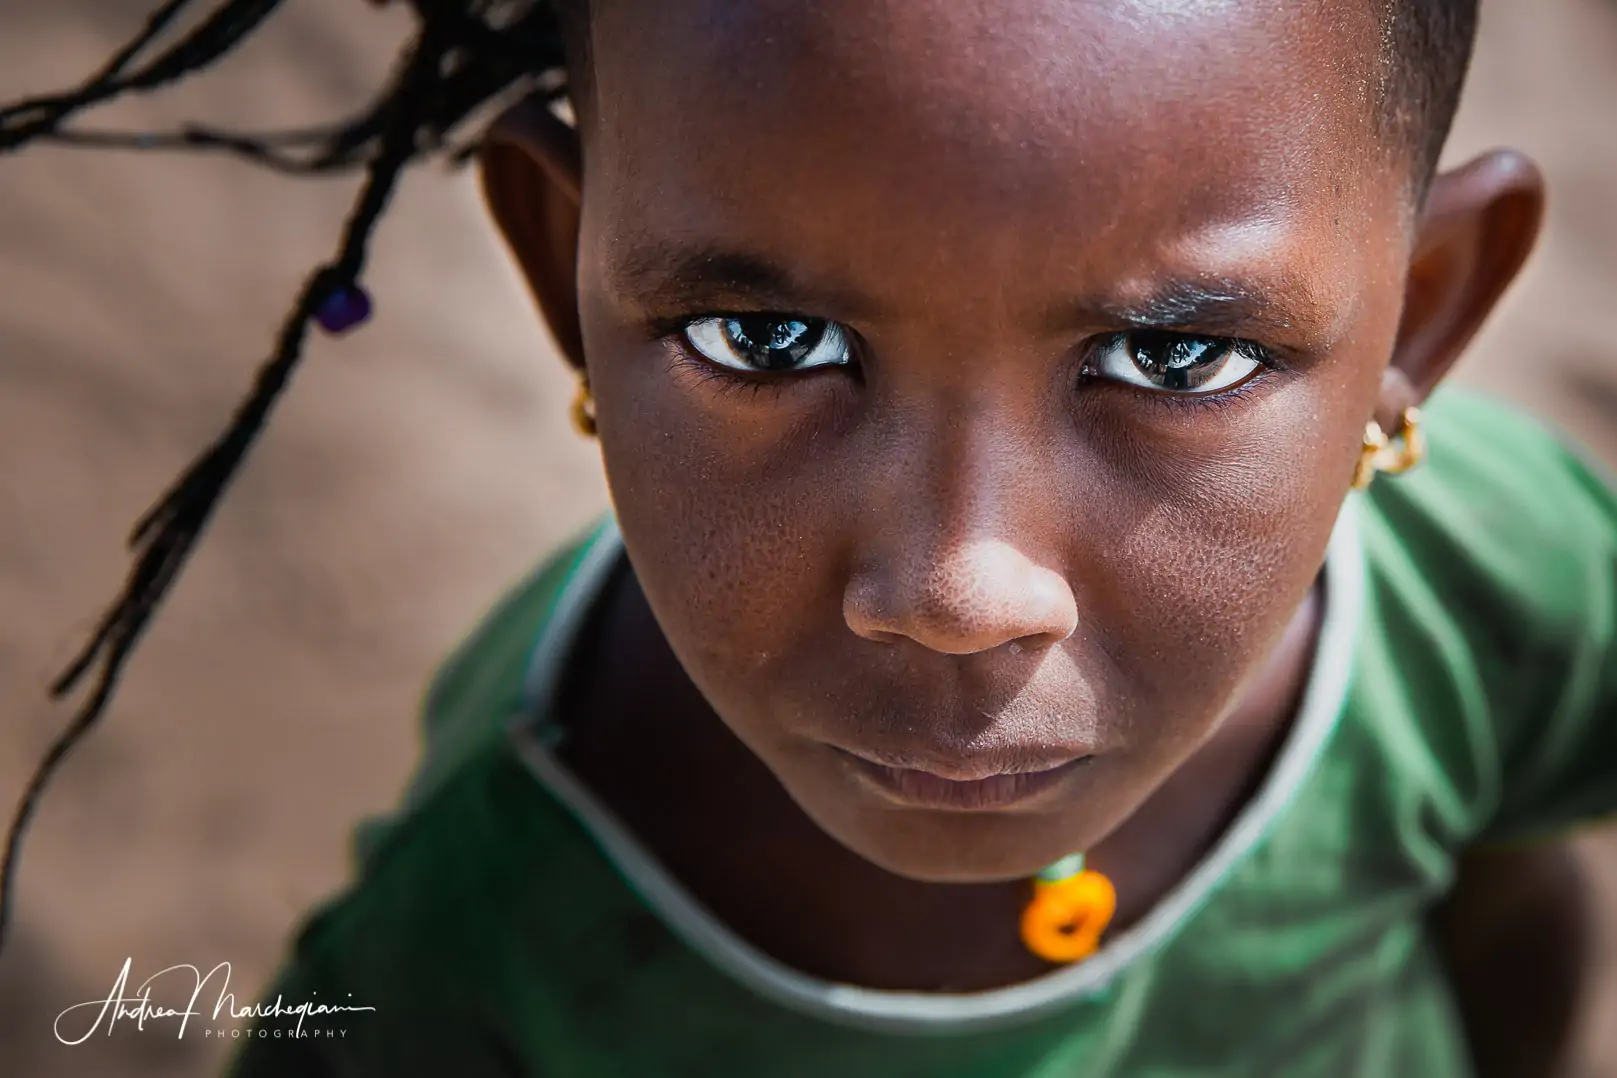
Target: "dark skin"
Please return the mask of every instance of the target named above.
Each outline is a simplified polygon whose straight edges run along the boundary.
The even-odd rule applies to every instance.
[[[1499,152],[1437,179],[1417,213],[1405,150],[1377,138],[1366,93],[1378,31],[1369,4],[1075,5],[1049,0],[960,5],[938,0],[797,4],[603,0],[591,6],[591,68],[574,74],[577,130],[528,104],[499,123],[482,159],[488,201],[566,357],[592,384],[606,469],[629,556],[585,629],[562,699],[567,761],[706,905],[764,951],[820,977],[881,987],[959,991],[1010,984],[1049,970],[1015,935],[1030,874],[1077,849],[1118,885],[1118,927],[1137,921],[1215,843],[1264,775],[1298,708],[1322,607],[1318,571],[1369,418],[1389,429],[1445,375],[1528,255],[1542,214],[1542,179],[1520,155]],[[1497,941],[1550,911],[1572,916],[1575,891],[1519,853],[1527,884],[1507,903],[1464,871],[1452,905]],[[1449,940],[1463,995],[1498,968],[1463,930]],[[1545,1017],[1537,1071],[1566,1041],[1564,1014]],[[1476,1029],[1513,1005],[1497,991],[1464,1006]],[[1176,341],[1201,350],[1188,378],[1160,361]],[[800,353],[747,349],[773,332],[803,333]],[[1033,793],[998,775],[1059,766]]]

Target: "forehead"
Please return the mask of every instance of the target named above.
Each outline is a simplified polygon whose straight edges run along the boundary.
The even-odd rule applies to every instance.
[[[592,9],[592,98],[586,116],[587,206],[607,253],[665,241],[792,252],[823,265],[884,254],[894,260],[935,257],[941,243],[971,249],[983,269],[997,258],[1083,249],[1096,258],[1149,260],[1165,246],[1247,244],[1340,220],[1342,201],[1390,171],[1373,141],[1370,98],[1379,31],[1370,0],[999,0],[756,0],[597,0]]]

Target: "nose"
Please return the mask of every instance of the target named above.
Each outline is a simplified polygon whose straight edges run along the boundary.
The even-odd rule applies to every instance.
[[[972,654],[1007,645],[1032,649],[1047,648],[1073,635],[1077,624],[1077,602],[1063,575],[1036,563],[1015,546],[998,538],[966,538],[929,550],[907,547],[886,563],[873,565],[854,574],[844,593],[844,617],[849,627],[862,638],[891,643],[907,639],[932,650],[951,655]]]

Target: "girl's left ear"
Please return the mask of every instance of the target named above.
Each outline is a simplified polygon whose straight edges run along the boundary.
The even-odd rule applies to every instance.
[[[1536,241],[1544,213],[1545,189],[1542,173],[1531,160],[1514,151],[1494,151],[1433,179],[1418,226],[1396,347],[1383,383],[1377,418],[1385,430],[1396,429],[1403,409],[1424,399],[1452,367],[1523,266]]]
[[[527,99],[502,115],[487,133],[477,156],[484,200],[520,267],[563,356],[575,369],[584,370],[584,360],[576,282],[582,182],[582,155],[578,132],[555,116],[541,98]]]

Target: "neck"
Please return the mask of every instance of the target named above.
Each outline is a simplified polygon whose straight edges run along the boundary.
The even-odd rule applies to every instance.
[[[1027,980],[1052,968],[1022,947],[1016,928],[1028,892],[1024,883],[934,886],[895,876],[863,860],[825,834],[797,807],[765,766],[731,734],[688,678],[661,633],[627,564],[615,572],[583,628],[557,702],[567,735],[561,758],[623,821],[679,882],[743,939],[796,969],[828,979],[880,988],[973,991]],[[1270,657],[1210,739],[1092,854],[1118,887],[1119,904],[1113,932],[1136,921],[1205,855],[1249,798],[1290,726],[1306,682],[1322,606],[1315,586]]]

